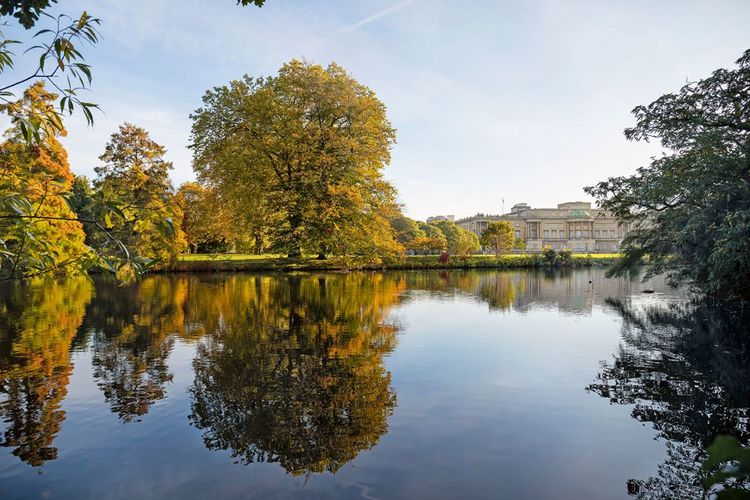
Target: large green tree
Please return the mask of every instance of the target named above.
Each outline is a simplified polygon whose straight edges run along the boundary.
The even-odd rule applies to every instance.
[[[182,228],[191,251],[195,253],[218,248],[223,251],[250,238],[250,234],[242,218],[239,219],[231,213],[226,204],[218,195],[214,189],[205,187],[195,182],[186,182],[181,185],[177,194],[179,203],[183,212]],[[262,239],[258,244],[262,245]]]
[[[646,256],[650,273],[667,273],[674,284],[687,283],[713,296],[750,299],[750,49],[738,59],[736,69],[718,69],[706,79],[686,84],[678,93],[666,94],[649,105],[635,107],[636,126],[625,131],[627,139],[641,141],[658,140],[667,151],[631,176],[613,177],[585,190],[595,196],[603,208],[610,210],[619,218],[629,222],[632,229],[622,243],[623,260],[613,271],[620,273]]]
[[[229,199],[235,199],[239,210],[257,214],[257,224],[272,228],[274,244],[294,258],[306,251],[324,255],[379,254],[399,251],[387,218],[396,212],[395,189],[383,178],[382,169],[390,160],[390,150],[395,140],[395,132],[387,119],[385,107],[370,89],[359,83],[335,63],[325,67],[295,60],[284,65],[275,76],[263,78],[248,77],[209,91],[204,95],[203,107],[193,112],[192,147],[194,151],[194,166],[200,178]]]

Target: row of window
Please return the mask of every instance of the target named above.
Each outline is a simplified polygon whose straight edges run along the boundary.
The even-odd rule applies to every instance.
[[[551,242],[549,246],[555,250],[568,248],[575,251],[588,252],[592,250],[588,245],[588,243],[582,242],[576,242],[570,248],[567,243],[563,242]],[[617,251],[618,247],[617,243],[603,243],[595,245],[594,251],[599,252]]]
[[[594,230],[593,233],[595,238],[606,237],[615,237],[615,230],[609,230],[609,234],[607,230]],[[575,238],[589,238],[592,232],[588,230],[575,230]],[[551,238],[558,238],[558,231],[553,229],[551,232]],[[545,238],[550,238],[550,230],[544,230],[543,234]],[[566,237],[564,230],[559,230],[559,237],[562,238]]]
[[[615,237],[615,230],[593,230],[594,238],[607,237]],[[542,236],[546,239],[550,238],[558,238],[558,230],[554,229],[550,230],[545,229]],[[575,230],[575,238],[589,238],[591,231],[587,230]],[[559,238],[566,238],[566,230],[559,230]],[[516,229],[515,234],[515,238],[520,238],[520,231]],[[536,234],[531,233],[531,238],[536,240]]]

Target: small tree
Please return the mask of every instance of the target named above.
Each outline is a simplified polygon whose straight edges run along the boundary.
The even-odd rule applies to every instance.
[[[511,223],[506,221],[491,222],[482,234],[480,241],[482,245],[491,248],[497,256],[507,253],[513,246],[515,242],[514,229]]]
[[[459,226],[458,239],[457,244],[455,249],[455,253],[462,256],[477,252],[481,249],[479,238],[476,234]]]
[[[418,222],[420,230],[424,232],[425,236],[428,240],[427,245],[427,251],[424,253],[438,253],[445,250],[447,247],[447,241],[445,236],[439,228],[432,224],[424,222]]]

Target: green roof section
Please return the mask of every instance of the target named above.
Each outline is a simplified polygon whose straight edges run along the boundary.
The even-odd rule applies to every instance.
[[[589,218],[590,216],[589,212],[585,210],[579,209],[575,209],[570,211],[570,217],[577,218]]]

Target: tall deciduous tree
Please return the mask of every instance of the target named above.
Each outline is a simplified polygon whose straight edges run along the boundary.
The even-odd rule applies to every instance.
[[[65,133],[64,129],[44,136],[42,141],[33,147],[29,146],[18,129],[12,128],[8,133],[7,138],[0,146],[0,192],[10,194],[0,199],[0,273],[3,277],[12,278],[62,271],[76,272],[81,270],[92,255],[84,242],[85,236],[81,225],[66,201],[66,195],[71,189],[74,177],[67,162],[67,153],[57,138]],[[57,96],[47,91],[43,83],[39,82],[26,89],[20,106],[41,110],[52,106]]]
[[[669,151],[638,170],[633,176],[611,178],[585,190],[597,198],[603,208],[610,210],[619,218],[628,221],[634,229],[625,237],[621,249],[624,255],[621,264],[613,270],[620,273],[647,255],[650,273],[667,273],[674,283],[689,283],[712,295],[750,299],[750,49],[738,60],[736,69],[719,69],[706,79],[687,84],[677,93],[664,95],[649,105],[635,107],[636,126],[625,130],[625,136],[631,140],[658,140]]]
[[[164,160],[165,148],[151,139],[147,131],[142,128],[126,123],[113,133],[101,157],[102,165],[95,168],[97,175],[96,185],[106,197],[121,200],[123,204],[119,207],[119,217],[111,219],[111,232],[129,248],[133,248],[143,257],[165,263],[173,262],[186,245],[184,234],[181,228],[182,212],[175,196],[168,173],[172,168],[172,163]]]
[[[264,78],[246,78],[206,92],[204,106],[193,113],[192,146],[194,153],[194,165],[201,179],[218,189],[223,197],[235,200],[239,210],[255,214],[257,227],[270,228],[275,245],[295,258],[305,251],[321,254],[381,254],[399,251],[387,218],[396,213],[395,190],[382,176],[382,169],[390,160],[390,149],[395,140],[395,131],[387,120],[385,107],[370,89],[359,83],[336,64],[324,67],[294,60],[282,67],[276,76]]]
[[[490,248],[494,251],[497,256],[507,253],[515,244],[514,229],[511,223],[507,221],[499,221],[490,223],[483,233],[480,239],[481,244]]]

